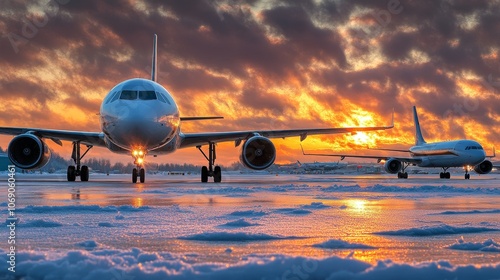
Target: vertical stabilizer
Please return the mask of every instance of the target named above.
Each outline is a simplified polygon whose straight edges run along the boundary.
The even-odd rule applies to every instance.
[[[420,126],[416,108],[414,105],[413,107],[414,122],[415,128],[415,145],[421,145],[426,143],[426,142],[423,137],[422,134]]]
[[[153,49],[152,60],[151,79],[153,81],[157,82],[157,34],[155,34],[154,37]]]

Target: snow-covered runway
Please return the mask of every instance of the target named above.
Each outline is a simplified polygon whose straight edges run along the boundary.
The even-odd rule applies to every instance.
[[[18,220],[16,231],[16,274],[7,271],[7,237],[2,247],[0,276],[27,276],[35,279],[52,276],[56,277],[99,279],[163,279],[167,276],[182,279],[200,278],[297,279],[329,278],[334,279],[400,279],[403,272],[406,279],[421,279],[425,274],[427,279],[500,279],[500,182],[498,174],[464,179],[439,180],[433,175],[415,175],[406,181],[383,175],[357,176],[335,175],[285,175],[225,173],[224,184],[199,183],[198,175],[177,176],[149,175],[145,184],[131,184],[127,175],[93,175],[90,182],[67,183],[61,175],[17,174],[16,213]],[[4,187],[0,194],[3,209],[7,208],[7,192]]]

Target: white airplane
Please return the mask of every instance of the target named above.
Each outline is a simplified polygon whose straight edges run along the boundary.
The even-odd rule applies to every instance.
[[[0,134],[15,135],[8,147],[8,157],[13,164],[22,169],[35,169],[43,167],[50,159],[51,152],[44,140],[49,139],[62,146],[61,140],[71,141],[73,145],[72,158],[75,164],[67,168],[67,181],[74,181],[79,176],[81,181],[89,181],[89,170],[87,166],[81,166],[81,160],[93,146],[106,147],[112,152],[132,155],[136,167],[132,171],[132,182],[136,184],[138,177],[141,183],[145,181],[145,155],[156,155],[173,153],[180,148],[197,147],[209,163],[201,169],[201,182],[207,182],[209,177],[213,177],[215,182],[222,182],[221,167],[215,166],[216,154],[216,143],[234,141],[236,147],[241,144],[240,160],[246,167],[256,170],[266,169],[274,163],[276,152],[274,145],[268,138],[282,138],[300,135],[301,142],[309,135],[343,133],[359,131],[386,130],[393,127],[393,123],[389,126],[371,127],[329,128],[278,130],[263,130],[195,133],[183,133],[180,126],[183,121],[218,119],[223,117],[181,117],[177,105],[172,96],[164,87],[157,82],[157,35],[154,34],[151,80],[135,78],[118,83],[105,97],[100,108],[100,123],[102,132],[90,132],[14,127],[0,127]],[[208,145],[208,155],[200,148],[204,145]],[[82,154],[81,145],[87,146]]]
[[[444,170],[440,174],[440,179],[448,179],[452,176],[446,171],[451,167],[464,167],[465,173],[465,179],[470,179],[469,171],[471,166],[479,174],[486,174],[492,171],[493,165],[487,158],[495,157],[495,152],[493,149],[493,156],[486,156],[483,148],[478,142],[471,140],[461,140],[427,143],[423,138],[418,118],[416,107],[414,105],[413,110],[415,129],[415,145],[407,150],[381,149],[375,149],[380,150],[410,153],[410,157],[384,156],[342,155],[344,154],[322,154],[306,153],[302,150],[304,155],[331,156],[338,156],[342,160],[347,157],[379,159],[378,162],[385,161],[384,167],[386,172],[394,174],[398,173],[398,178],[407,179],[409,174],[404,170],[410,165],[422,167],[439,167]]]

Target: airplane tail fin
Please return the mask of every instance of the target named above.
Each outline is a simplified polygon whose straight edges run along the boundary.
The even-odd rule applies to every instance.
[[[415,130],[415,145],[421,145],[426,143],[426,142],[423,137],[422,134],[419,122],[417,111],[415,106],[413,106],[413,111]]]
[[[151,80],[157,83],[157,34],[154,34],[153,50],[152,59]]]

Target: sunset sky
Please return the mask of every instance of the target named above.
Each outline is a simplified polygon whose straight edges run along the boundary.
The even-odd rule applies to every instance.
[[[306,150],[366,154],[365,147],[409,147],[414,143],[411,106],[417,105],[427,142],[463,138],[478,140],[490,155],[493,146],[500,147],[500,1],[369,0],[359,1],[205,1],[194,0],[108,1],[91,0],[2,1],[0,28],[3,36],[0,41],[0,126],[36,127],[85,131],[100,131],[98,113],[102,100],[113,86],[126,79],[137,77],[149,78],[153,35],[158,34],[159,82],[174,96],[182,116],[221,115],[225,120],[183,123],[183,132],[383,125],[389,124],[393,108],[395,112],[395,129],[367,134],[308,137],[302,144]],[[273,140],[278,151],[277,163],[331,159],[301,156],[298,136],[284,140]],[[194,148],[154,159],[158,162],[207,164],[202,155]],[[218,144],[218,164],[228,165],[238,160],[239,150],[233,143]],[[115,155],[103,148],[95,148],[88,157],[108,157],[114,161],[131,162],[131,157]],[[62,149],[49,140],[49,146],[69,159],[71,145],[66,141]],[[6,148],[12,136],[1,136],[0,146]]]

